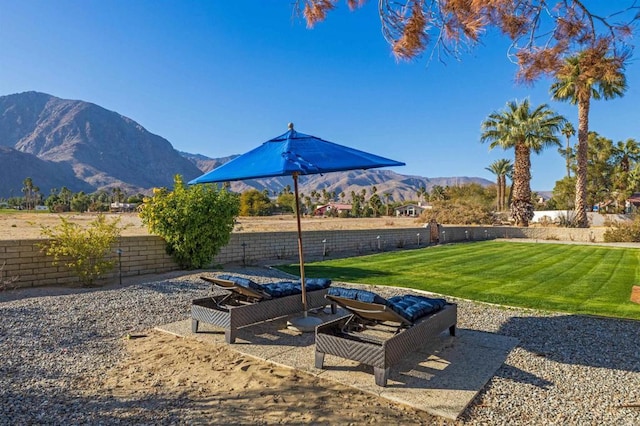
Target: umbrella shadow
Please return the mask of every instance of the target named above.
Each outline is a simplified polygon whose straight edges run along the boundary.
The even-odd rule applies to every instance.
[[[498,333],[518,338],[520,342],[519,346],[535,355],[560,363],[593,367],[622,370],[632,372],[640,372],[640,355],[637,349],[638,321],[575,315],[561,315],[545,317],[513,317],[502,325]]]
[[[554,386],[554,382],[550,381],[531,373],[511,365],[504,363],[495,375],[498,377],[521,383],[526,384],[543,389],[548,389]]]
[[[387,277],[393,275],[391,272],[388,272],[357,267],[338,267],[319,264],[305,264],[305,277],[330,277],[334,281],[349,281],[380,277]]]

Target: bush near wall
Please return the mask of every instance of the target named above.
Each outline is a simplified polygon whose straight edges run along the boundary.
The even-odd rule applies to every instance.
[[[604,232],[604,242],[640,242],[640,216],[630,223],[616,223]]]

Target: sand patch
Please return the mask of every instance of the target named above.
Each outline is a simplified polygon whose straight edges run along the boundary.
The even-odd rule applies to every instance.
[[[176,399],[190,411],[190,421],[214,424],[263,423],[304,423],[357,424],[377,423],[394,424],[449,424],[445,420],[344,386],[320,379],[309,374],[241,355],[223,345],[215,345],[151,330],[140,334],[146,336],[123,341],[128,355],[122,363],[108,370],[104,377],[86,381],[80,385],[86,396],[93,394],[112,397],[118,400],[159,400]]]

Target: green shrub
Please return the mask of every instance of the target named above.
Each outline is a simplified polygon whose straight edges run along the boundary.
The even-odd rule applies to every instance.
[[[251,189],[242,193],[240,197],[240,214],[243,216],[266,216],[270,214],[273,208],[273,206],[268,196],[264,193],[255,189]],[[288,210],[291,211],[290,207]]]
[[[167,244],[167,251],[182,268],[200,268],[209,266],[220,249],[228,243],[239,209],[238,196],[223,189],[219,190],[217,186],[208,184],[200,184],[186,187],[178,174],[174,179],[174,190],[154,189],[154,196],[145,199],[141,207],[140,216],[150,232],[163,237]]]
[[[109,255],[113,250],[123,228],[119,226],[120,218],[107,221],[104,215],[101,214],[85,228],[60,216],[61,223],[53,227],[41,226],[41,234],[49,239],[47,243],[39,244],[46,254],[54,259],[52,264],[56,266],[61,264],[71,269],[83,285],[90,285],[103,274],[110,271],[115,265],[115,260]]]

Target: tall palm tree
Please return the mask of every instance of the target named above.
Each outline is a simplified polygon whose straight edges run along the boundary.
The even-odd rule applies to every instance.
[[[624,74],[624,64],[627,57],[615,57],[609,55],[605,45],[597,44],[597,45],[574,56],[567,58],[555,75],[555,79],[550,88],[553,98],[562,101],[569,101],[573,104],[578,106],[578,134],[575,215],[578,227],[588,227],[587,208],[587,163],[590,99],[598,100],[602,98],[606,100],[622,96],[627,87],[626,78]]]
[[[390,198],[392,194],[389,192],[384,192],[383,194],[385,198],[386,202],[386,215],[389,216],[390,214],[390,206],[389,204]]]
[[[545,103],[532,110],[528,98],[520,103],[516,101],[508,102],[505,110],[492,113],[482,124],[481,142],[490,142],[490,149],[497,147],[505,149],[514,149],[515,153],[512,194],[511,215],[518,226],[528,226],[529,222],[533,217],[533,207],[530,184],[531,176],[531,163],[530,158],[531,152],[540,153],[546,146],[561,145],[557,134],[566,120],[561,116],[550,110]]]
[[[425,198],[428,193],[428,191],[427,191],[425,186],[424,186],[417,188],[416,194],[418,198],[418,202],[420,202],[422,199],[424,196]]]
[[[570,169],[571,171],[571,165],[572,151],[570,143],[570,138],[575,135],[576,132],[574,127],[571,123],[567,121],[560,132],[566,137],[566,149],[558,149],[559,153],[564,156],[566,161],[566,165],[567,177],[571,177]]]
[[[493,162],[490,166],[485,169],[496,175],[497,191],[497,198],[496,205],[497,211],[501,211],[505,209],[506,189],[506,177],[513,171],[513,165],[510,159],[500,159]]]
[[[31,210],[31,202],[33,194],[34,188],[34,186],[33,181],[31,177],[28,177],[24,179],[23,183],[24,187],[23,186],[22,191],[25,195],[25,202],[27,210]]]

